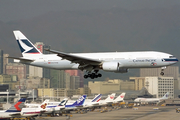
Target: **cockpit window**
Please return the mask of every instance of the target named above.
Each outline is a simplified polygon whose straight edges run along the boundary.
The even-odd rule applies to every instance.
[[[174,56],[169,56],[169,58],[177,58]]]

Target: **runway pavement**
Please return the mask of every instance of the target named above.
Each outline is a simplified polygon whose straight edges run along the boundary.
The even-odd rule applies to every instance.
[[[131,108],[122,108],[118,110],[114,110],[107,112],[102,112],[104,113],[98,112],[96,109],[95,111],[82,114],[78,113],[72,114],[72,117],[70,117],[70,120],[176,120],[180,119],[180,113],[176,113],[175,107],[176,108],[178,107],[176,106],[170,106],[172,107],[166,106],[162,107],[148,106],[141,106],[136,108],[138,108],[139,109],[135,110]],[[35,118],[38,120],[42,119],[45,120],[65,120],[68,118],[65,116],[61,116],[59,117],[49,117]]]

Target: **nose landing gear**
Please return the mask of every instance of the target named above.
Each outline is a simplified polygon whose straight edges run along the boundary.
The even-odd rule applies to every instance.
[[[164,74],[164,69],[166,69],[166,66],[161,68],[161,71],[160,75],[163,76]]]

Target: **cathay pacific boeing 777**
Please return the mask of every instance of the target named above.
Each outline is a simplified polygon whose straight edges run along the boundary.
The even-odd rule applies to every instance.
[[[53,50],[49,49],[46,50],[53,53],[54,54],[42,54],[25,36],[19,31],[13,31],[16,39],[21,51],[22,55],[22,57],[8,57],[10,58],[17,59],[19,63],[20,62],[26,64],[35,66],[48,68],[62,70],[73,70],[77,69],[82,70],[84,70],[88,73],[84,76],[84,78],[88,78],[88,77],[92,79],[103,76],[99,73],[99,70],[103,70],[109,72],[124,73],[128,72],[129,67],[130,68],[156,68],[160,67],[162,68],[161,75],[165,75],[164,74],[163,70],[168,66],[176,63],[178,60],[176,57],[170,54],[161,52],[152,51],[130,52],[114,52],[92,53],[66,53]]]

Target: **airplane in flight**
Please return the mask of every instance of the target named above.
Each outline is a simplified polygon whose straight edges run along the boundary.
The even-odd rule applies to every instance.
[[[20,117],[21,115],[20,116],[21,112],[21,111],[24,106],[24,104],[26,100],[25,98],[20,98],[22,99],[18,100],[18,102],[17,102],[10,107],[9,109],[0,111],[0,119],[7,119],[15,117]]]
[[[18,62],[25,64],[41,67],[54,69],[61,70],[83,70],[87,71],[83,78],[88,78],[88,77],[92,79],[97,78],[102,76],[103,75],[98,72],[101,70],[109,72],[122,73],[127,73],[128,69],[135,68],[157,68],[161,67],[161,75],[164,75],[164,69],[168,66],[174,64],[178,62],[178,59],[174,56],[170,54],[161,52],[153,51],[130,52],[113,52],[91,53],[66,53],[53,50],[49,49],[45,49],[48,51],[54,54],[43,54],[24,36],[20,31],[16,30],[17,31],[13,31],[16,39],[21,51],[22,55],[22,57],[7,57],[14,59]]]
[[[169,94],[171,93],[167,92],[162,98],[137,98],[133,101],[136,102],[160,102],[162,100],[168,99],[169,98]]]

